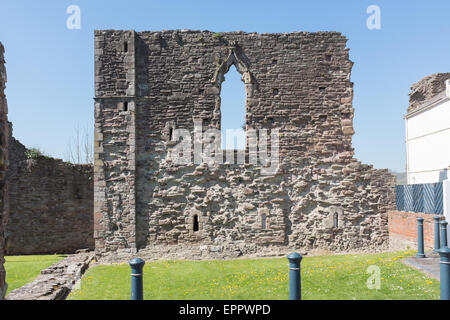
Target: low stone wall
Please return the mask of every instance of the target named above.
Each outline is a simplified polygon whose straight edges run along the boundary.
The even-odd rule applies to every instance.
[[[432,250],[434,247],[434,215],[432,214],[397,211],[389,211],[388,216],[390,248],[394,250],[403,250],[408,248],[417,249],[417,237],[418,231],[417,218],[421,217],[424,218],[424,244],[426,250]]]
[[[61,261],[54,264],[48,268],[41,271],[41,275],[34,281],[14,290],[7,296],[7,300],[64,300],[80,279],[89,266],[89,263],[93,260],[94,254],[92,253],[78,253],[80,254],[70,256]]]
[[[93,170],[91,165],[74,165],[61,160],[37,155],[30,156],[29,151],[17,140],[10,136],[9,142],[10,168],[8,175],[11,182],[9,190],[10,198],[10,217],[7,228],[6,250],[8,255],[26,254],[63,253],[73,253],[78,249],[94,249],[93,226]]]

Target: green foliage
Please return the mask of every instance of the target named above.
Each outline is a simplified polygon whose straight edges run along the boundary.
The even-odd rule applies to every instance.
[[[27,150],[26,153],[27,158],[29,159],[50,158],[49,156],[45,155],[42,151],[37,148],[31,148]]]
[[[170,261],[146,263],[144,270],[144,299],[232,299],[242,300],[255,299],[288,299],[288,263],[286,258],[252,259],[201,261]],[[332,300],[353,299],[439,299],[439,282],[431,279],[417,270],[403,264],[399,260],[414,252],[372,254],[368,255],[341,255],[314,257],[304,257],[302,264],[302,299],[328,299]],[[130,296],[130,266],[126,263],[110,265],[101,265],[91,268],[82,279],[81,288],[72,292],[68,299],[78,300],[103,299],[107,300],[116,299],[128,300]],[[381,271],[381,290],[367,289],[367,281],[370,275],[366,272],[369,265],[377,265]]]
[[[40,273],[40,271],[63,259],[66,256],[60,255],[32,255],[28,256],[5,256],[6,281],[8,284],[8,289],[7,294],[13,290],[33,281]]]
[[[211,37],[221,39],[223,37],[223,33],[216,33]]]

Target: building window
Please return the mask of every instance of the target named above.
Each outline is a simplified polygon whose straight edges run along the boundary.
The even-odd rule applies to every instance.
[[[123,109],[124,111],[128,111],[128,102],[124,102],[123,105]]]
[[[266,221],[267,219],[266,214],[262,214],[261,217],[261,227],[262,229],[266,229]]]
[[[338,228],[338,214],[336,211],[333,216],[334,223],[334,227],[337,228]]]
[[[125,41],[124,44],[124,52],[128,52],[128,42]]]

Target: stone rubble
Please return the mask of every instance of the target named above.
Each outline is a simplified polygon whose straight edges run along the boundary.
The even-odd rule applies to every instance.
[[[64,300],[77,282],[82,276],[88,268],[94,257],[93,251],[87,253],[79,253],[74,255],[70,255],[62,260],[43,270],[36,280],[12,291],[7,295],[7,300]]]

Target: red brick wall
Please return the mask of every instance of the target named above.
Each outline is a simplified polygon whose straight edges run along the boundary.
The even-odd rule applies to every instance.
[[[398,211],[390,211],[388,214],[388,221],[389,235],[391,247],[401,249],[409,246],[413,249],[417,249],[417,232],[418,234],[417,218],[420,217],[424,218],[424,231],[425,249],[434,249],[434,214],[429,214]]]

